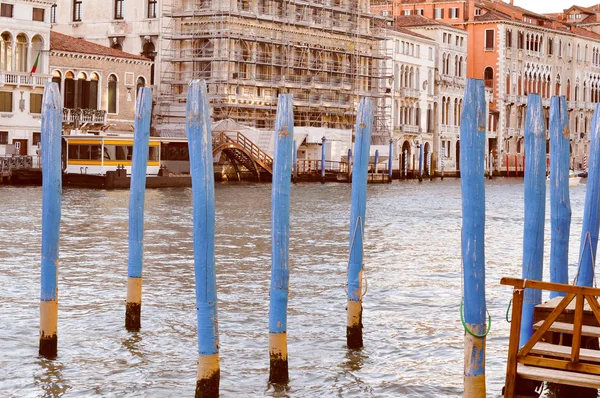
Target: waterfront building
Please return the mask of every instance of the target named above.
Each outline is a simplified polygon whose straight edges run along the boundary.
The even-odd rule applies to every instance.
[[[463,29],[419,15],[402,15],[394,18],[395,27],[403,28],[422,36],[427,37],[435,42],[435,47],[428,46],[424,57],[429,63],[434,62],[433,69],[427,71],[427,84],[419,87],[421,95],[427,94],[426,112],[423,116],[426,123],[426,131],[431,137],[432,148],[425,147],[425,153],[432,153],[435,164],[436,170],[440,171],[443,163],[445,172],[456,172],[460,170],[459,158],[460,150],[459,128],[467,73],[467,53],[468,33]]]
[[[420,15],[461,28],[468,32],[467,77],[482,79],[493,94],[490,98],[488,125],[488,137],[489,149],[495,160],[495,168],[510,171],[522,170],[524,146],[523,134],[527,96],[530,92],[542,94],[545,115],[548,119],[550,95],[566,95],[571,116],[571,146],[573,168],[581,167],[584,156],[589,152],[589,137],[588,132],[593,113],[593,103],[600,99],[600,60],[597,55],[600,48],[600,35],[571,23],[528,11],[509,2],[485,0],[478,1],[470,0],[442,1],[434,0],[397,0],[394,7],[380,7],[378,12],[388,15]]]
[[[155,127],[166,135],[181,131],[185,115],[185,102],[188,82],[195,78],[206,79],[215,121],[230,118],[243,125],[266,130],[273,130],[278,94],[293,93],[295,126],[343,129],[353,129],[359,96],[370,96],[376,101],[374,143],[387,143],[391,133],[389,109],[386,105],[385,80],[392,76],[385,68],[386,54],[380,50],[384,27],[390,18],[371,14],[368,2],[353,0],[314,0],[292,3],[270,0],[249,1],[199,0],[145,0],[98,2],[84,2],[80,0],[58,0],[54,11],[55,30],[104,44],[120,47],[133,53],[156,57],[154,84],[156,88]]]
[[[142,56],[130,54],[122,51],[52,31],[50,35],[50,69],[52,80],[58,84],[63,98],[63,129],[65,133],[98,133],[102,132],[118,134],[122,133],[133,134],[136,97],[139,88],[148,85],[151,79],[152,61]]]
[[[54,1],[42,0],[14,0],[0,5],[0,132],[0,155],[33,155],[33,165],[38,165],[37,146],[41,139],[40,129],[41,104],[44,84],[50,80],[49,67],[50,24],[49,19],[50,7]]]

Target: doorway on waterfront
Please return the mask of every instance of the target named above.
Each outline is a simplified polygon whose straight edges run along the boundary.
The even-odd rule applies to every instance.
[[[460,172],[460,140],[457,140],[456,145],[456,171],[459,172]]]
[[[28,140],[26,139],[13,139],[12,142],[14,146],[15,144],[15,153],[16,155],[27,156],[28,154]]]

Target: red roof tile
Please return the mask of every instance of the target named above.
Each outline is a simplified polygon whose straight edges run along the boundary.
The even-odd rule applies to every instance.
[[[50,50],[85,54],[100,55],[109,57],[141,60],[150,61],[150,60],[144,57],[132,54],[119,50],[97,44],[83,39],[77,38],[53,31],[51,31],[50,40]]]
[[[437,26],[454,27],[451,25],[432,19],[425,17],[421,15],[403,15],[395,17],[394,22],[396,26],[403,27],[409,27],[432,26]]]

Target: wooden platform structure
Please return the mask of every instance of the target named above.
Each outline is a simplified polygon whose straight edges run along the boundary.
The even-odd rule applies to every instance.
[[[503,278],[500,284],[513,286],[513,305],[504,396],[511,398],[515,396],[517,378],[548,382],[596,389],[600,388],[600,351],[596,350],[581,348],[582,338],[600,338],[600,305],[597,298],[600,294],[600,289],[530,280],[511,278]],[[519,349],[519,341],[523,300],[523,293],[526,288],[545,290],[565,293],[565,297],[558,297],[536,307],[536,322],[534,326],[535,332],[529,340]],[[569,334],[572,339],[571,346],[551,344],[551,333]]]

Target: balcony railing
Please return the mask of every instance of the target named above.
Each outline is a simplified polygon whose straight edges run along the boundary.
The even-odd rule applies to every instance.
[[[420,91],[419,90],[414,88],[410,88],[404,87],[405,88],[400,88],[400,94],[402,97],[411,98],[416,98],[418,99],[420,95]]]
[[[67,108],[63,108],[63,123],[72,123],[79,122],[77,123],[100,124],[107,124],[107,111],[103,110],[85,109],[76,108],[74,109]]]
[[[0,71],[0,87],[5,85],[28,86],[43,86],[51,80],[51,75],[36,74],[31,74],[27,72],[18,72]]]

